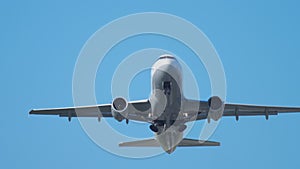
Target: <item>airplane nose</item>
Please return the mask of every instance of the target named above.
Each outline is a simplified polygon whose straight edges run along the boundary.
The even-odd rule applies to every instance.
[[[175,59],[175,57],[172,57],[174,56],[167,54],[163,54],[165,55],[162,55],[158,58],[161,59]]]
[[[155,63],[153,66],[154,69],[162,70],[162,71],[170,73],[179,74],[181,73],[181,66],[177,59],[172,56],[168,55],[167,56],[163,55],[164,56],[160,56],[160,57]]]

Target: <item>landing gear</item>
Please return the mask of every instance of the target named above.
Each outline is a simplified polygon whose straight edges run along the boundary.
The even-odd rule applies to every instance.
[[[157,133],[162,131],[164,127],[165,123],[162,121],[156,121],[151,125],[149,127],[153,132]]]
[[[157,133],[159,129],[158,128],[155,124],[151,124],[153,125],[149,125],[151,126],[149,127],[153,132]]]
[[[166,125],[165,123],[153,123],[155,124],[151,124],[149,127],[151,130],[152,131],[159,134],[161,132],[165,130],[166,128],[167,130]],[[184,124],[182,124],[178,126],[175,126],[178,131],[178,132],[182,132],[188,127]]]
[[[163,90],[165,95],[170,95],[171,91],[171,82],[169,81],[164,81],[163,84]]]

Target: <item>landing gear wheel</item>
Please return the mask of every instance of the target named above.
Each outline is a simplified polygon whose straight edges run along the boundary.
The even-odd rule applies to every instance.
[[[156,125],[152,124],[152,126],[151,124],[149,128],[154,132],[157,133],[158,131],[158,127]]]

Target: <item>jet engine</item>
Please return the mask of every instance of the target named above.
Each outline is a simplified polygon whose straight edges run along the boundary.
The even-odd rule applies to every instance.
[[[211,118],[212,119],[214,119],[212,120],[217,121],[222,117],[224,109],[224,103],[221,99],[221,98],[217,96],[215,96],[211,97],[208,101],[209,109],[208,117],[207,118],[209,123]]]
[[[111,110],[112,108],[112,114],[115,119],[120,122],[123,120],[124,120],[128,113],[128,103],[125,99],[121,97],[118,97],[114,99],[112,103]]]

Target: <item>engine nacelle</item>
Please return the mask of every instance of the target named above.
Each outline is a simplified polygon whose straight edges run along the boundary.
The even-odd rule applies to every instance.
[[[211,97],[208,101],[209,109],[208,117],[207,118],[209,123],[211,118],[212,119],[214,119],[212,120],[217,121],[222,117],[224,109],[224,103],[221,99],[221,98],[217,96],[215,96]]]
[[[128,103],[125,98],[121,97],[118,97],[113,100],[111,108],[112,114],[115,119],[120,122],[126,118],[128,113]]]

